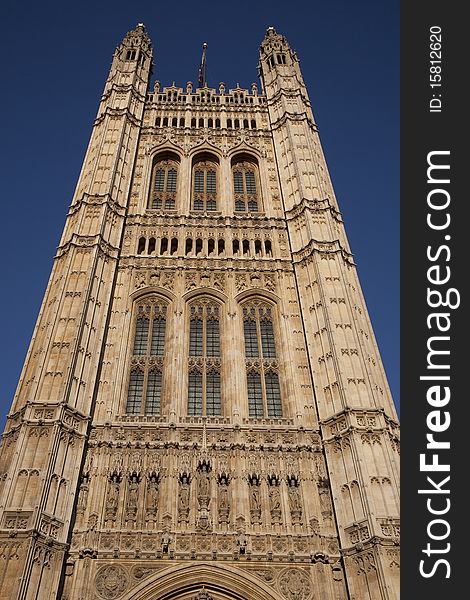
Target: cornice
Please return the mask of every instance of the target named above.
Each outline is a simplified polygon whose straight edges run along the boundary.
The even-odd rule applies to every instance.
[[[118,216],[124,217],[125,215],[126,207],[116,202],[109,194],[97,195],[92,195],[84,193],[82,197],[76,200],[70,207],[68,217],[78,212],[82,205],[93,206],[101,206],[106,205],[112,212]]]
[[[56,254],[54,258],[60,258],[72,248],[89,248],[98,247],[102,253],[110,258],[117,259],[119,254],[119,248],[111,245],[103,239],[103,235],[99,234],[92,236],[85,236],[74,233],[69,241],[58,247]]]
[[[339,240],[325,241],[320,241],[312,239],[308,244],[299,250],[292,253],[293,263],[296,264],[300,264],[309,260],[314,254],[331,255],[336,254],[341,255],[342,258],[351,265],[355,265],[352,254],[343,248]]]
[[[272,76],[270,83],[266,83],[266,92],[270,86],[273,86],[278,79],[291,78],[295,80],[297,84],[297,87],[287,88],[288,90],[297,91],[301,92],[302,88],[305,90],[307,89],[303,80],[299,78],[298,74],[295,70],[288,73],[281,73],[276,69],[274,72],[270,70],[268,71]],[[275,96],[280,91],[284,89],[281,84],[279,91],[269,98],[267,92],[266,95],[267,103],[269,103]]]
[[[220,258],[222,257],[178,257],[175,264],[175,256],[158,256],[154,257],[133,255],[121,255],[118,269],[134,268],[137,269],[161,269],[171,271],[199,270],[204,271],[209,268],[218,272],[239,273],[252,272],[262,272],[293,273],[293,268],[292,261],[289,259],[266,258],[262,259],[247,259],[232,257]]]
[[[182,215],[179,213],[169,214],[162,211],[149,211],[144,214],[134,213],[129,213],[126,220],[126,226],[154,226],[186,228],[188,227],[205,228],[228,228],[241,227],[253,229],[279,229],[286,230],[285,220],[282,218],[254,215],[248,217],[236,215],[231,216],[217,215],[205,216],[193,215]],[[156,225],[155,220],[161,221]]]
[[[270,107],[282,97],[290,97],[288,98],[300,97],[303,103],[309,108],[311,108],[310,102],[307,96],[303,92],[302,88],[286,88],[280,87],[267,101],[267,106]],[[304,89],[306,88],[301,84]]]
[[[101,101],[102,102],[106,101],[111,95],[113,91],[120,93],[126,93],[130,91],[134,97],[140,102],[145,103],[146,99],[146,94],[142,94],[135,86],[133,83],[129,84],[117,83],[113,81],[110,83],[108,88],[104,91],[102,96]]]
[[[142,121],[142,117],[136,117],[127,107],[123,108],[114,108],[106,106],[102,112],[98,115],[94,122],[94,126],[101,124],[104,120],[106,116],[119,117],[125,117],[133,125],[137,127],[141,127]]]
[[[340,549],[341,555],[345,557],[352,557],[360,555],[368,551],[373,551],[379,546],[398,548],[401,544],[397,538],[391,538],[393,539],[378,536],[374,536],[365,541],[360,542],[355,545]]]
[[[283,115],[278,119],[271,123],[271,130],[277,130],[282,126],[288,121],[306,121],[309,126],[314,132],[318,133],[318,128],[310,116],[305,111],[298,113],[291,112],[286,110]]]
[[[317,200],[302,198],[300,202],[292,207],[292,208],[285,211],[285,217],[286,221],[290,221],[302,215],[308,210],[314,212],[318,212],[322,211],[326,212],[330,212],[333,218],[340,223],[343,223],[342,215],[331,203],[330,199],[326,198]]]

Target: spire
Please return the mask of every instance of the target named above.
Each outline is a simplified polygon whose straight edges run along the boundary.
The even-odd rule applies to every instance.
[[[202,47],[203,51],[200,65],[198,75],[198,88],[202,88],[206,86],[206,51],[208,46],[207,43],[203,43]]]
[[[269,26],[266,31],[265,36],[261,44],[261,52],[268,53],[274,50],[281,50],[285,51],[289,49],[289,45],[286,39],[283,35],[279,34],[273,26]]]
[[[151,45],[151,41],[148,35],[144,23],[138,23],[135,28],[128,32],[127,33],[124,38],[122,44],[134,46],[138,46],[143,45],[150,49]]]

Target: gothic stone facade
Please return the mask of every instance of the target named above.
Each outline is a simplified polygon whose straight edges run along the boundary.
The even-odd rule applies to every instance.
[[[152,61],[151,44],[143,25],[136,26],[116,50],[40,314],[3,437],[0,464],[0,594],[1,598],[83,600],[203,599],[286,600],[341,599],[372,600],[398,598],[398,424],[296,55],[282,35],[269,28],[259,50],[262,91],[203,87],[148,87]]]

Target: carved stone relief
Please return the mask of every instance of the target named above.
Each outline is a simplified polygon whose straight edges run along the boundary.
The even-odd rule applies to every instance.
[[[189,513],[190,491],[190,477],[188,473],[185,472],[180,475],[179,481],[178,506],[178,522],[189,522]]]
[[[312,583],[310,578],[306,571],[298,568],[289,568],[282,571],[278,580],[278,588],[282,595],[288,600],[308,600],[312,595]]]
[[[121,595],[128,588],[129,578],[127,571],[121,566],[116,564],[112,564],[100,568],[95,577],[95,588],[100,597],[106,600],[113,600]]]
[[[295,476],[291,476],[287,478],[288,488],[288,498],[291,515],[291,519],[293,524],[300,523],[302,522],[302,504],[300,490],[299,485],[299,481]]]

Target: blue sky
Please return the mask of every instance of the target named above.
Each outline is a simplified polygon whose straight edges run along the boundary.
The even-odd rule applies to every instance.
[[[207,41],[207,83],[214,88],[223,80],[228,89],[237,85],[248,88],[257,77],[258,48],[268,25],[285,35],[298,54],[326,156],[395,403],[399,405],[399,2],[395,0],[376,1],[284,2],[190,2],[183,0],[174,3],[109,1],[71,3],[54,1],[37,3],[30,1],[2,5],[2,134],[0,138],[3,230],[0,240],[3,274],[0,314],[3,345],[1,368],[0,425],[9,409],[52,266],[52,262],[84,156],[94,118],[115,47],[138,22],[144,22],[154,45],[154,77],[164,85],[184,86],[189,79],[196,83],[202,43]]]

